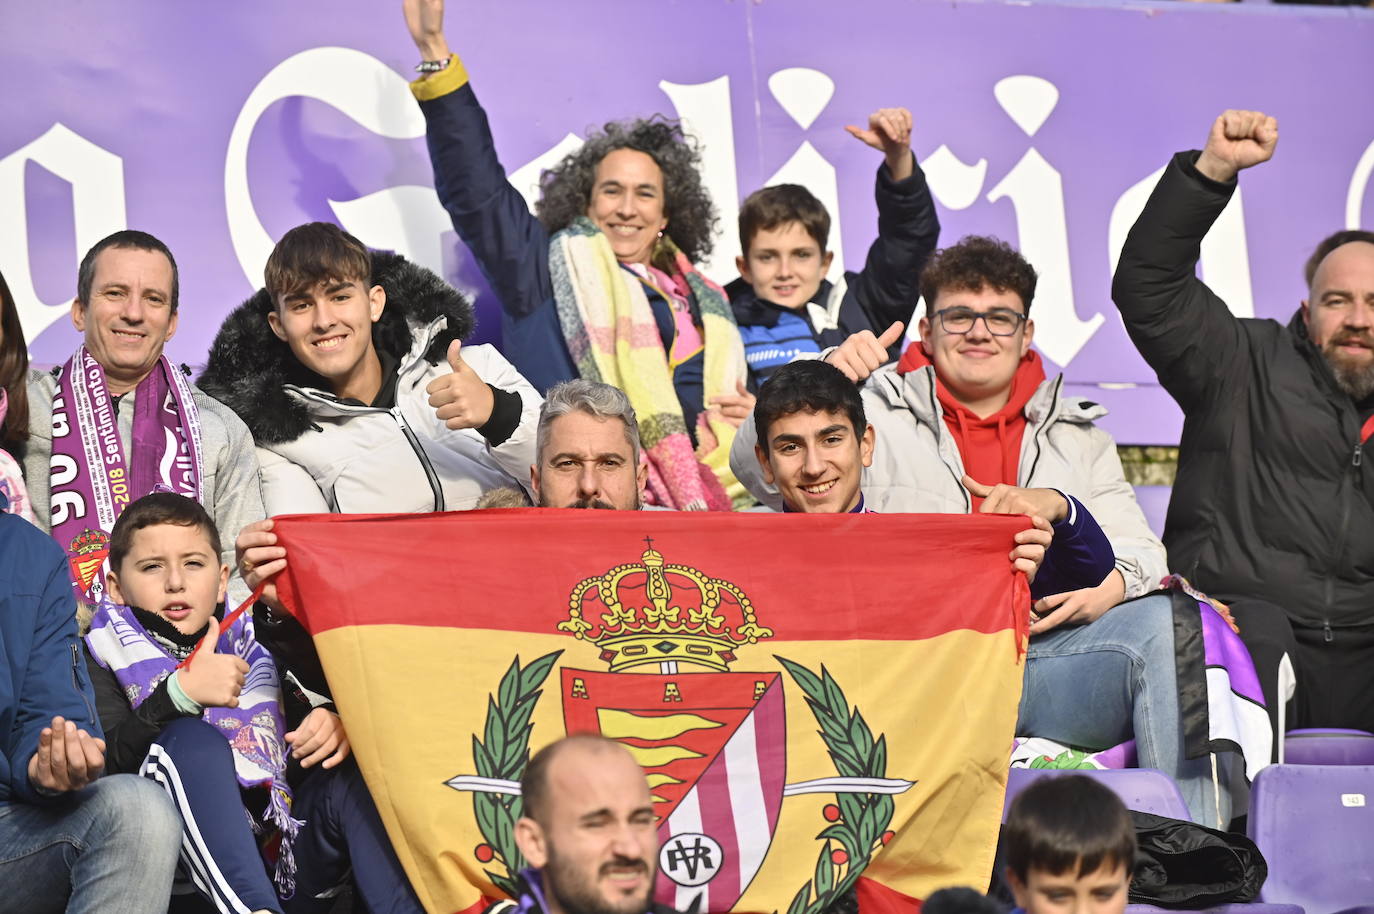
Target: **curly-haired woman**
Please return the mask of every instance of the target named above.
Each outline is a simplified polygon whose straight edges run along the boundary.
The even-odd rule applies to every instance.
[[[613,384],[626,391],[639,417],[649,469],[649,500],[678,509],[730,509],[732,497],[750,501],[730,472],[727,458],[735,429],[752,407],[742,343],[726,294],[692,265],[709,252],[717,216],[697,168],[698,152],[677,123],[658,117],[608,125],[542,177],[536,218],[507,179],[496,155],[488,122],[458,58],[450,52],[442,30],[443,0],[405,0],[406,21],[424,62],[412,89],[424,112],[437,192],[459,235],[477,259],[502,305],[504,351],[524,376],[541,390],[576,376]]]
[[[33,517],[17,459],[22,457],[22,450],[28,439],[27,379],[28,371],[28,353],[16,304],[4,279],[0,273],[0,500],[0,511],[17,514],[31,521]]]

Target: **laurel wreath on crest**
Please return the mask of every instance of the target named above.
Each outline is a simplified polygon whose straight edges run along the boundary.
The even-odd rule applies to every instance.
[[[473,734],[473,755],[477,774],[485,778],[519,781],[528,763],[532,713],[542,693],[542,686],[563,650],[558,650],[540,657],[521,668],[518,654],[504,674],[495,695],[489,694],[483,740]],[[512,898],[519,894],[514,876],[527,865],[514,839],[514,825],[524,812],[521,796],[486,792],[473,792],[474,813],[479,829],[492,854],[490,860],[501,863],[505,872],[484,871],[495,885]]]
[[[800,888],[789,906],[786,914],[819,914],[850,890],[885,840],[894,809],[893,798],[887,794],[863,793],[834,794],[838,815],[816,838],[823,842],[812,880]],[[775,655],[802,691],[820,729],[819,733],[840,776],[886,778],[887,750],[884,734],[875,739],[858,707],[851,709],[842,691],[823,664],[819,676],[802,665]]]

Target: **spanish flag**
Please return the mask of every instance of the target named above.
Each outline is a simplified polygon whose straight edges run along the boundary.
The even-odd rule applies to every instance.
[[[402,516],[304,516],[277,518],[276,531],[290,558],[278,587],[283,601],[312,634],[356,756],[402,863],[431,914],[470,913],[513,891],[515,874],[525,865],[512,836],[522,809],[518,783],[532,752],[570,732],[596,732],[625,745],[644,766],[659,817],[658,899],[681,910],[816,914],[853,889],[864,912],[911,909],[937,887],[986,884],[992,865],[1022,677],[1029,588],[1007,559],[1025,517],[928,515],[769,515],[526,509]]]

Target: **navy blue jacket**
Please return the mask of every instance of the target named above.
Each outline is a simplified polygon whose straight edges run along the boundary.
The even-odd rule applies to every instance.
[[[817,327],[809,308],[793,311],[758,297],[750,284],[740,277],[726,287],[745,345],[753,383],[761,385],[772,371],[801,354],[839,345],[850,335],[867,329],[878,336],[895,321],[909,322],[919,297],[919,274],[938,243],[940,225],[925,175],[918,164],[909,178],[895,182],[885,162],[878,169],[874,188],[879,217],[878,236],[870,247],[863,270],[844,272],[845,288],[831,326]],[[810,301],[824,310],[830,302],[833,285],[825,279]],[[904,341],[900,340],[889,349],[890,360],[898,357]]]
[[[1094,517],[1076,498],[1061,491],[1069,505],[1069,514],[1065,519],[1053,524],[1053,538],[1030,589],[1033,599],[1100,585],[1115,567],[1115,554],[1110,542]]]
[[[579,377],[558,319],[549,263],[549,234],[508,180],[495,150],[488,120],[468,82],[457,90],[419,104],[427,122],[427,141],[439,199],[451,218],[455,231],[468,247],[500,303],[502,312],[502,352],[534,387],[543,392],[557,383]],[[673,370],[673,381],[688,431],[693,430],[704,406],[703,353],[699,352]],[[651,285],[643,284],[666,350],[670,351],[675,329],[671,307]],[[694,320],[701,322],[693,301]]]
[[[26,766],[37,749],[40,732],[58,714],[95,736],[103,736],[94,712],[94,699],[79,646],[75,602],[66,557],[54,540],[20,517],[6,513],[0,503],[0,652],[4,664],[0,677],[0,802],[52,803],[58,799],[39,795],[30,783]]]

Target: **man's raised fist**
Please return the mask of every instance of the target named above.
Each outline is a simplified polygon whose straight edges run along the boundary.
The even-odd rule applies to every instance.
[[[1205,147],[1195,166],[1208,178],[1224,183],[1232,182],[1239,171],[1264,162],[1272,157],[1278,140],[1277,120],[1260,112],[1240,110],[1226,110],[1213,122]]]

